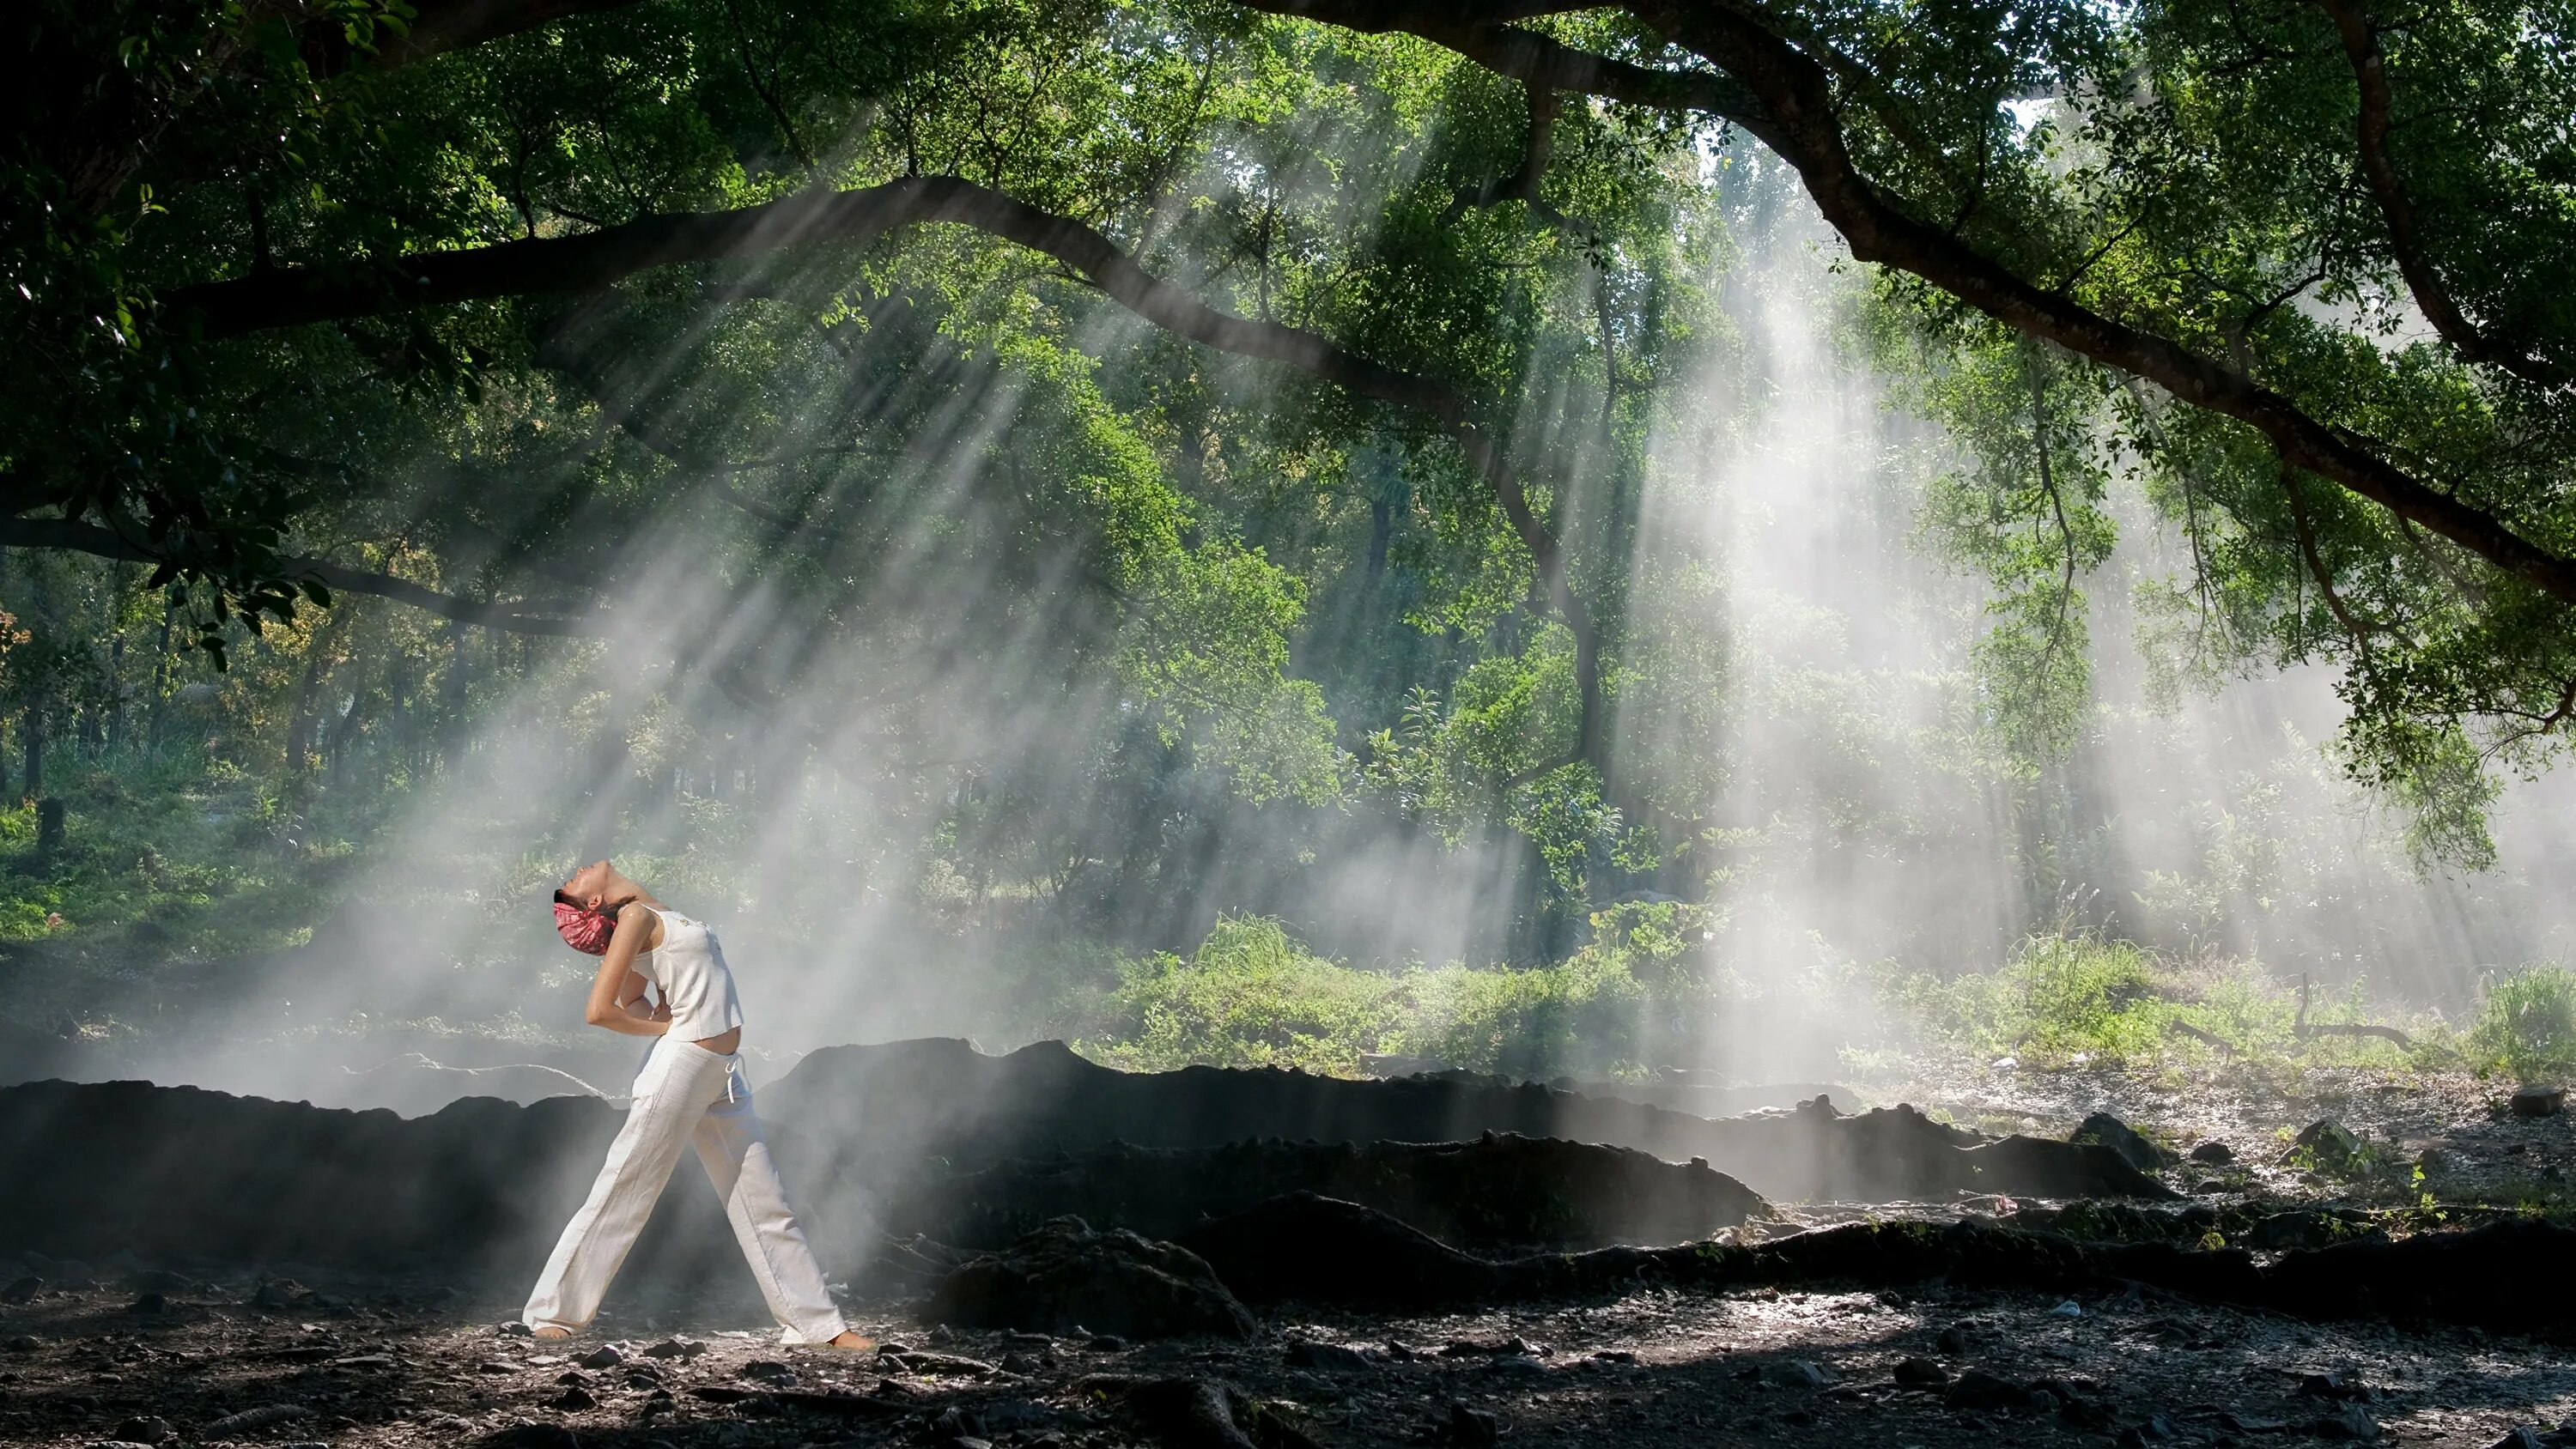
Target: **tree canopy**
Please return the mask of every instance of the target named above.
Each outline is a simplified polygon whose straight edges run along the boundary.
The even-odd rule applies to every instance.
[[[2429,849],[2476,860],[2496,769],[2545,767],[2576,721],[2576,502],[2568,464],[2576,308],[2559,277],[2576,235],[2576,78],[2564,5],[2373,8],[2354,0],[2166,0],[2126,5],[1652,4],[799,0],[38,0],[21,14],[0,242],[8,401],[0,406],[0,543],[141,562],[209,647],[358,592],[519,635],[657,641],[701,659],[725,701],[766,713],[823,670],[836,719],[882,720],[872,770],[1011,753],[956,722],[1001,718],[1006,694],[1052,689],[1188,748],[1244,799],[1381,789],[1434,830],[1505,821],[1574,901],[1587,878],[1706,867],[1706,765],[1653,752],[1716,669],[1658,624],[1644,494],[1682,377],[1725,336],[1704,284],[1730,164],[1756,152],[1799,187],[1866,273],[1865,340],[1966,451],[1932,495],[1932,526],[1994,582],[1979,710],[2017,760],[2063,753],[2086,694],[2085,586],[2115,545],[2111,483],[2135,476],[2188,559],[2154,601],[2170,668],[2203,675],[2323,658],[2341,668],[2349,768],[2409,802]],[[655,588],[760,601],[758,629],[676,639],[631,582],[678,517],[723,518],[720,554]],[[1321,571],[1370,584],[1349,620],[1309,619]],[[951,689],[886,691],[962,656],[1006,663]],[[1290,652],[1326,625],[1373,634],[1368,650]]]

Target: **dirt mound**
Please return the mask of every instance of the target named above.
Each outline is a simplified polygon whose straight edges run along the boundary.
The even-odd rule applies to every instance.
[[[1122,1230],[1096,1231],[1074,1216],[1055,1219],[997,1252],[969,1261],[950,1274],[930,1296],[922,1312],[930,1321],[966,1327],[1069,1333],[1080,1330],[1132,1338],[1159,1338],[1207,1335],[1248,1340],[1258,1324],[1203,1260],[1182,1248]]]
[[[1673,1164],[1632,1149],[1491,1133],[1473,1141],[1449,1144],[1244,1142],[1206,1149],[1152,1150],[1117,1144],[1043,1161],[1014,1161],[963,1173],[925,1173],[886,1209],[885,1231],[979,1248],[1005,1244],[1067,1213],[1165,1239],[1272,1197],[1302,1191],[1372,1206],[1448,1243],[1474,1251],[1684,1242],[1772,1214],[1769,1204],[1738,1182],[1703,1165]],[[819,1182],[807,1190],[819,1198],[835,1194]]]
[[[1455,1142],[1491,1132],[1627,1147],[1673,1161],[1699,1159],[1774,1201],[1949,1199],[1962,1190],[2032,1197],[2176,1196],[2107,1147],[2016,1136],[1998,1140],[1933,1122],[1908,1106],[1846,1116],[1821,1099],[1788,1111],[1712,1120],[1635,1102],[1462,1073],[1362,1081],[1319,1077],[1292,1070],[1191,1068],[1165,1073],[1123,1073],[1091,1063],[1058,1042],[1037,1043],[1001,1057],[983,1055],[964,1042],[934,1039],[812,1052],[764,1097],[764,1111],[803,1134],[809,1163],[830,1161],[835,1151],[903,1161],[936,1154],[966,1168],[1081,1151],[1115,1141],[1156,1149],[1192,1149],[1262,1138],[1326,1142]],[[818,1123],[832,1124],[828,1141],[813,1134]],[[835,1178],[858,1167],[833,1163]]]
[[[1378,1311],[1435,1312],[1493,1303],[1624,1292],[1643,1282],[1704,1289],[1822,1283],[1888,1288],[1939,1282],[1966,1288],[2098,1293],[2132,1282],[2206,1301],[2269,1310],[2312,1320],[2371,1318],[2466,1325],[2502,1332],[2566,1331],[2565,1305],[2576,1292],[2576,1229],[2529,1221],[2289,1252],[2266,1266],[2239,1250],[2198,1251],[2157,1244],[2091,1244],[1980,1220],[1845,1225],[1746,1247],[1613,1248],[1491,1262],[1466,1256],[1370,1208],[1294,1194],[1202,1226],[1181,1240],[1247,1303],[1293,1302]]]

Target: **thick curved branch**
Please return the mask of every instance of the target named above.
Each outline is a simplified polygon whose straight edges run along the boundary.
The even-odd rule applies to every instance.
[[[1246,9],[1310,20],[1364,33],[1407,33],[1453,50],[1497,74],[1547,90],[1574,92],[1657,109],[1699,111],[1734,123],[1761,137],[1767,119],[1757,98],[1733,77],[1718,72],[1662,70],[1598,55],[1506,22],[1562,11],[1596,8],[1569,4],[1492,5],[1423,3],[1372,4],[1362,0],[1237,0]]]
[[[2269,440],[2280,457],[2459,544],[2563,603],[2576,604],[2576,562],[2524,538],[2497,516],[2437,489],[2370,450],[2366,440],[2310,416],[2291,400],[2177,343],[2104,317],[2063,293],[2042,290],[1961,240],[1906,214],[1858,170],[1845,145],[1827,73],[1783,38],[1734,10],[1657,1],[1629,7],[1673,39],[1725,69],[1752,93],[1767,118],[1756,133],[1796,170],[1825,218],[1845,239],[1855,258],[1910,272],[2028,336],[2045,339],[2103,365],[2141,377],[2185,402],[2247,423]]]
[[[597,624],[585,618],[528,614],[508,606],[456,597],[393,576],[353,569],[315,559],[290,557],[278,559],[280,575],[289,579],[311,579],[336,592],[371,595],[414,606],[456,621],[522,633],[589,638],[602,632]],[[158,564],[162,557],[106,528],[68,520],[0,518],[0,546],[80,552],[108,559]]]
[[[1574,635],[1583,698],[1578,733],[1582,757],[1596,762],[1606,743],[1599,679],[1600,640],[1586,608],[1570,586],[1560,541],[1532,509],[1518,475],[1474,415],[1469,399],[1445,381],[1380,365],[1308,330],[1225,314],[1143,270],[1108,238],[1087,225],[955,177],[910,177],[855,191],[805,194],[737,211],[656,216],[576,237],[525,240],[399,259],[373,269],[282,269],[174,291],[166,297],[171,310],[214,336],[383,313],[414,306],[539,293],[597,290],[650,267],[766,254],[811,241],[863,242],[900,226],[939,222],[971,227],[1053,257],[1146,321],[1188,339],[1236,355],[1284,363],[1364,397],[1405,407],[1431,420],[1456,440],[1531,555],[1542,587]]]
[[[2357,149],[2362,171],[2387,224],[2393,256],[2419,307],[2438,334],[2467,360],[2489,364],[2545,387],[2567,382],[2569,373],[2487,334],[2466,318],[2436,272],[2423,245],[2416,214],[2387,150],[2394,105],[2376,29],[2356,0],[2314,0],[2336,28],[2353,71],[2358,91]]]

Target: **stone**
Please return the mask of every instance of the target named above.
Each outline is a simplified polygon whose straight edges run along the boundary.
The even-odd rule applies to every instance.
[[[2139,1449],[2148,1446],[2172,1443],[2181,1437],[2181,1433],[2170,1418],[2157,1413],[2139,1424],[2123,1428],[2117,1436],[2118,1449]]]
[[[1499,1441],[1500,1426],[1496,1415],[1454,1400],[1450,1406],[1448,1421],[1444,1427],[1446,1442],[1472,1449],[1488,1449]]]
[[[1955,1358],[1965,1355],[1969,1350],[1969,1340],[1964,1325],[1954,1324],[1944,1328],[1935,1337],[1935,1347],[1940,1353]]]
[[[533,1327],[523,1321],[513,1320],[496,1325],[494,1332],[499,1336],[506,1337],[533,1338]]]
[[[2313,1421],[2307,1430],[2312,1437],[2366,1443],[2379,1441],[2382,1431],[2375,1419],[2358,1404],[2347,1403],[2337,1412]]]
[[[204,1426],[196,1437],[207,1440],[221,1439],[276,1424],[295,1421],[310,1417],[312,1410],[300,1404],[267,1404],[253,1407],[218,1419]]]
[[[166,1295],[159,1292],[149,1292],[140,1295],[128,1306],[127,1312],[140,1315],[167,1315],[170,1305]]]
[[[2105,1112],[2095,1112],[2084,1119],[2067,1140],[2074,1143],[2097,1143],[2112,1150],[2131,1166],[2144,1173],[2151,1173],[2166,1165],[2169,1153],[2115,1117]]]
[[[301,1284],[289,1279],[274,1279],[262,1282],[249,1299],[251,1306],[272,1311],[296,1307],[309,1293]]]
[[[1893,1371],[1893,1378],[1899,1385],[1912,1388],[1941,1389],[1948,1385],[1951,1376],[1936,1361],[1919,1356],[1910,1356],[1898,1362]]]
[[[2225,1141],[2209,1140],[2195,1145],[2188,1155],[2191,1161],[2213,1166],[2231,1164],[2237,1155]]]
[[[2361,1140],[2347,1129],[2329,1119],[2321,1119],[2304,1128],[2295,1138],[2283,1161],[2294,1161],[2303,1157],[2321,1171],[2332,1172],[2348,1167],[2362,1151]]]
[[[1759,1370],[1759,1382],[1775,1387],[1810,1389],[1825,1387],[1834,1382],[1834,1374],[1817,1364],[1806,1360],[1767,1363]]]
[[[681,1359],[694,1359],[705,1352],[705,1344],[675,1337],[660,1341],[643,1349],[642,1354],[645,1358],[662,1360]]]
[[[612,1345],[602,1345],[580,1358],[577,1362],[581,1367],[596,1370],[614,1367],[624,1362],[624,1354]]]
[[[1287,1346],[1285,1360],[1289,1366],[1338,1371],[1363,1371],[1376,1367],[1376,1363],[1367,1352],[1341,1345],[1296,1339]]]
[[[1151,1241],[1126,1230],[1095,1231],[1078,1217],[1054,1219],[1000,1252],[976,1257],[954,1270],[935,1287],[922,1312],[943,1325],[1066,1332],[1086,1323],[1110,1333],[1144,1339],[1206,1335],[1243,1340],[1255,1336],[1256,1321],[1200,1257],[1176,1245]]]
[[[2546,1449],[2546,1444],[2541,1434],[2529,1426],[2517,1425],[2507,1431],[2505,1435],[2488,1449]]]
[[[2028,1407],[2032,1401],[2032,1391],[2025,1385],[1980,1368],[1964,1369],[1948,1387],[1943,1396],[1943,1405],[1955,1410],[1985,1410]]]
[[[1037,1359],[1024,1352],[1014,1350],[1004,1354],[999,1361],[999,1366],[1003,1371],[1017,1375],[1028,1376],[1038,1373],[1042,1366]]]
[[[2513,1093],[2508,1105],[2513,1116],[2524,1118],[2541,1118],[2558,1115],[2564,1110],[2566,1092],[2562,1087],[2524,1087]]]
[[[9,1283],[5,1289],[0,1289],[0,1303],[21,1304],[31,1301],[45,1286],[45,1279],[31,1274],[19,1277]]]
[[[2083,1310],[2078,1302],[2072,1299],[2062,1301],[2049,1310],[2049,1316],[2063,1318],[2079,1318],[2083,1316]]]
[[[150,1445],[166,1443],[179,1437],[177,1431],[167,1420],[153,1416],[142,1416],[128,1419],[118,1424],[113,1432],[113,1438],[120,1441]]]
[[[2330,1370],[2323,1372],[2302,1375],[2298,1386],[2301,1395],[2339,1401],[2370,1401],[2374,1392],[2355,1376],[2346,1371]]]
[[[24,1353],[38,1351],[42,1346],[42,1341],[31,1335],[21,1334],[10,1337],[5,1343],[5,1347],[12,1352]]]
[[[473,1442],[481,1449],[579,1449],[579,1441],[571,1430],[561,1425],[531,1422],[520,1422],[500,1429]]]
[[[597,1400],[588,1390],[576,1384],[564,1388],[561,1393],[546,1401],[548,1407],[561,1411],[572,1412],[586,1411],[597,1406]]]
[[[1085,1346],[1090,1350],[1107,1353],[1123,1353],[1130,1347],[1127,1340],[1117,1335],[1104,1333],[1087,1335]]]
[[[744,1364],[738,1372],[741,1377],[779,1387],[789,1386],[795,1382],[795,1374],[785,1363],[767,1360],[752,1360]]]

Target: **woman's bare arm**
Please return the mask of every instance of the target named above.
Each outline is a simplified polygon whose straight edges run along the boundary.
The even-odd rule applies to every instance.
[[[586,1002],[585,1019],[590,1024],[630,1035],[659,1036],[668,1032],[668,1015],[657,1013],[638,1015],[628,1004],[641,996],[624,994],[629,980],[641,978],[631,969],[635,958],[648,944],[648,938],[660,929],[657,914],[640,904],[630,903],[620,911],[612,937]]]

